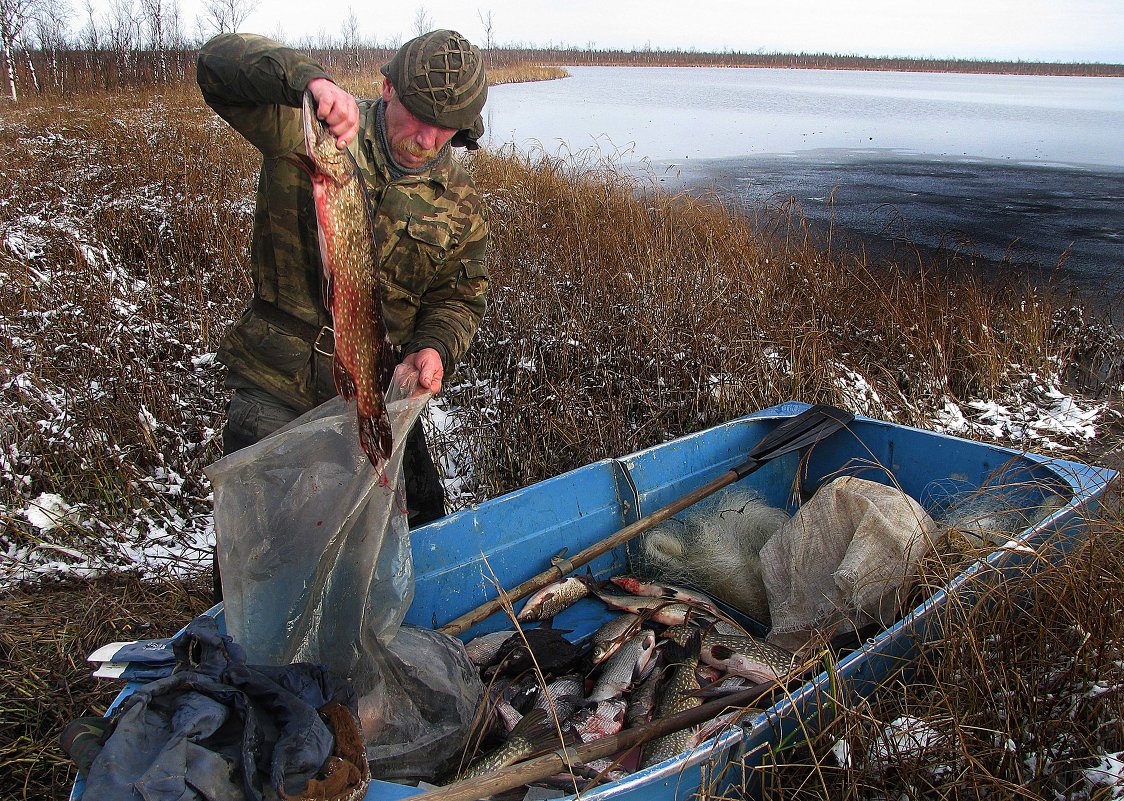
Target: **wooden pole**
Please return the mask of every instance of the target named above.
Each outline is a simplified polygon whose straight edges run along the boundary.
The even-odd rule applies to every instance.
[[[497,598],[490,600],[439,628],[440,632],[453,636],[460,634],[504,607],[505,603],[513,603],[559,579],[596,558],[631,539],[738,479],[738,474],[731,470],[704,486],[620,530],[611,536],[588,547],[507,591],[502,590]]]
[[[855,418],[852,414],[836,407],[821,404],[813,406],[781,423],[752,449],[746,461],[691,493],[620,530],[608,538],[588,547],[507,591],[501,590],[500,595],[442,626],[438,631],[453,636],[457,636],[501,609],[579,568],[601,555],[624,543],[677,513],[758,469],[770,460],[815,444],[847,425]]]

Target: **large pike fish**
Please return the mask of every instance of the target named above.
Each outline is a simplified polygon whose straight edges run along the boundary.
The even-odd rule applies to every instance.
[[[698,652],[701,635],[697,629],[690,632],[684,629],[680,637],[669,642],[665,652],[671,674],[658,699],[655,717],[661,719],[699,706],[704,702],[696,694],[701,689],[696,673],[699,662]],[[659,763],[693,747],[698,743],[699,726],[694,726],[668,733],[644,744],[642,748],[640,767],[645,768]]]
[[[392,451],[392,433],[383,393],[395,365],[382,312],[373,222],[365,184],[354,158],[348,150],[338,148],[336,138],[316,115],[312,94],[305,91],[302,108],[302,121],[308,160],[299,162],[311,177],[325,282],[325,301],[332,314],[334,337],[333,375],[336,389],[344,399],[356,401],[360,445],[375,468],[380,468]]]

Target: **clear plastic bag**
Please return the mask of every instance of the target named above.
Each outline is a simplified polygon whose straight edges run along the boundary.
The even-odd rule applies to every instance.
[[[215,526],[223,588],[227,632],[245,649],[249,661],[262,664],[317,663],[351,679],[360,699],[360,719],[374,775],[380,778],[430,778],[461,754],[483,689],[459,641],[434,631],[399,628],[413,597],[413,572],[401,469],[405,436],[424,409],[430,395],[414,395],[417,374],[400,365],[386,398],[394,435],[394,451],[379,474],[359,447],[355,409],[336,397],[250,447],[224,457],[206,470],[214,488]]]

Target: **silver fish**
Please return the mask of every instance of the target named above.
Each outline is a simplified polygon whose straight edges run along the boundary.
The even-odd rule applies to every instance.
[[[724,673],[720,669],[702,662],[697,669],[697,677],[702,685],[707,685],[717,683],[723,677]]]
[[[584,576],[571,576],[549,584],[531,595],[516,618],[522,622],[540,621],[550,618],[587,596],[590,592],[590,580]]]
[[[566,723],[573,715],[580,703],[584,702],[584,683],[580,676],[570,675],[556,679],[547,685],[545,691],[536,698],[534,707],[542,709],[552,716],[558,724]]]
[[[752,636],[746,629],[730,620],[724,619],[717,619],[713,625],[713,629],[716,633],[737,636],[741,636],[748,637]]]
[[[610,782],[625,778],[631,774],[623,768],[618,763],[608,758],[591,761],[580,765],[573,765],[574,773],[588,779],[593,779]]]
[[[575,716],[572,722],[573,727],[584,744],[618,732],[623,728],[628,701],[622,696],[599,701],[596,705],[579,711]]]
[[[629,705],[626,711],[626,726],[635,727],[650,722],[655,712],[659,691],[665,679],[665,671],[662,663],[664,658],[662,651],[658,650],[651,661],[649,675],[640,682],[631,693],[629,697]]]
[[[696,606],[716,615],[721,614],[717,607],[711,599],[697,592],[675,585],[641,580],[637,578],[616,576],[608,579],[614,584],[627,592],[637,596],[660,598],[665,600],[681,602],[691,606]]]
[[[646,671],[655,651],[656,644],[654,631],[648,629],[642,629],[621,646],[617,653],[606,662],[589,697],[590,701],[602,701],[622,695],[628,691],[636,680]]]
[[[618,616],[602,625],[592,636],[592,643],[591,658],[594,665],[600,664],[612,656],[627,639],[634,634],[639,627],[641,618],[637,614],[627,613]]]
[[[517,727],[523,716],[513,704],[512,699],[515,689],[511,682],[507,681],[493,683],[487,688],[485,703],[485,714],[490,718],[498,721],[505,732],[510,733]]]
[[[693,616],[698,617],[698,613],[690,606],[684,603],[669,601],[665,599],[630,595],[616,595],[594,589],[594,594],[610,607],[641,615],[651,621],[670,626],[683,624]]]
[[[483,667],[490,664],[495,658],[504,642],[517,632],[510,629],[481,635],[468,642],[464,647],[471,662],[478,667]]]

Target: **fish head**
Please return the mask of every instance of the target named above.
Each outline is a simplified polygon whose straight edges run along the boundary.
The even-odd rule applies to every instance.
[[[627,632],[620,637],[603,641],[594,644],[591,650],[591,660],[593,665],[598,665],[604,662],[614,654],[632,634]]]
[[[311,92],[307,91],[303,94],[302,107],[302,125],[307,155],[319,172],[324,173],[338,181],[348,175],[347,152],[338,148],[336,138],[331,132],[325,122],[318,118],[316,111],[316,103]]]
[[[636,670],[637,675],[646,674],[648,667],[655,656],[656,652],[656,636],[654,631],[650,629],[642,629],[640,633],[637,635],[640,639],[639,646],[639,657],[637,661]]]
[[[612,576],[609,580],[613,584],[629,593],[636,595],[642,594],[639,580],[633,577],[623,576]]]

